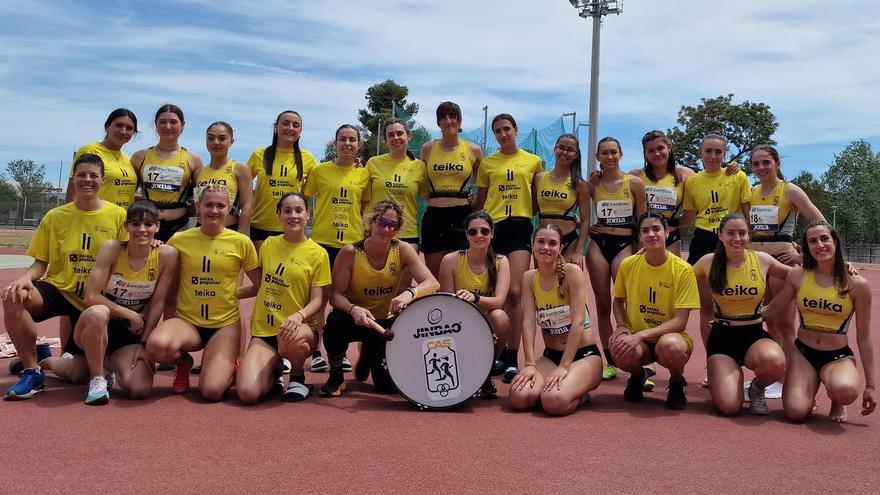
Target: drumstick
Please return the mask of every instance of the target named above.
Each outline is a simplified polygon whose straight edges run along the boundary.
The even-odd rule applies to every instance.
[[[367,320],[370,326],[375,330],[381,335],[382,335],[385,341],[390,341],[394,338],[394,334],[393,330],[384,328],[380,325],[374,320],[368,318]]]

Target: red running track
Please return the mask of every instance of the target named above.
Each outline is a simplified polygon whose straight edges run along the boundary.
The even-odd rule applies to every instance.
[[[539,413],[514,413],[506,407],[507,387],[498,381],[500,399],[493,401],[471,401],[453,412],[419,412],[400,397],[373,394],[371,386],[352,382],[343,397],[335,399],[311,397],[303,403],[285,404],[273,397],[253,407],[242,406],[232,394],[222,403],[204,404],[194,389],[184,397],[170,394],[171,373],[158,373],[153,397],[140,402],[115,396],[107,407],[89,407],[82,404],[87,389],[48,379],[48,391],[26,402],[1,402],[4,493],[227,493],[292,491],[306,493],[697,493],[741,493],[759,491],[775,493],[877,493],[880,411],[866,418],[851,406],[849,424],[839,425],[824,420],[830,403],[820,389],[819,412],[805,424],[790,424],[782,417],[780,400],[768,400],[772,411],[769,417],[742,415],[732,419],[720,417],[710,407],[708,391],[698,386],[704,376],[705,352],[699,344],[686,371],[690,405],[684,412],[667,411],[663,405],[667,375],[661,369],[656,388],[641,404],[628,404],[621,399],[626,374],[602,385],[592,395],[592,402],[566,418],[551,418]],[[880,272],[868,268],[861,271],[874,285],[874,316],[880,319]],[[4,389],[15,381],[5,373],[7,360],[0,360],[0,386]],[[24,270],[0,270],[0,287],[21,274]],[[55,321],[39,325],[41,335],[58,335]],[[309,374],[308,383],[321,384],[327,375]],[[698,336],[697,315],[692,314],[689,332]],[[880,336],[874,331],[873,342],[880,350]]]

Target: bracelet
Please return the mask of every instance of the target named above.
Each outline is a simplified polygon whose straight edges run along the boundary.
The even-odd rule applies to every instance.
[[[306,318],[305,317],[303,313],[301,313],[301,309],[300,311],[295,312],[294,315],[296,314],[300,314],[301,318],[301,322],[304,322]]]
[[[351,305],[348,311],[347,312],[350,316],[353,309],[356,305],[355,304],[351,304]]]
[[[472,294],[474,295],[474,299],[473,303],[475,304],[479,303],[481,297],[478,293],[474,292]]]
[[[408,288],[405,290],[410,293],[412,297],[411,301],[416,299],[417,297],[417,289],[412,287]]]

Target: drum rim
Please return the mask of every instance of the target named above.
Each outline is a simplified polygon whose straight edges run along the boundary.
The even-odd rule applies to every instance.
[[[400,395],[410,403],[423,410],[431,410],[436,411],[447,410],[457,408],[468,402],[473,398],[473,394],[468,395],[464,399],[457,403],[445,406],[437,406],[425,404],[410,397],[402,391],[389,371],[389,376],[393,385]],[[443,292],[438,291],[417,299],[416,301],[420,301],[435,296],[452,297],[473,307],[477,312],[482,317],[490,331],[490,335],[493,335],[491,324],[485,314],[477,306],[470,302],[459,298],[455,293]],[[486,378],[491,376],[492,367],[490,362],[489,369]],[[396,315],[391,327],[397,322]],[[387,353],[386,355],[386,365],[387,363]],[[494,341],[493,343],[493,351],[494,349]]]

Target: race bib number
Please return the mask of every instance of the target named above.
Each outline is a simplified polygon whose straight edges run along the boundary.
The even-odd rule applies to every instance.
[[[646,186],[646,195],[649,210],[661,212],[675,212],[677,204],[677,191],[675,188],[656,186]]]
[[[571,325],[571,314],[569,304],[557,307],[538,310],[537,315],[538,324],[543,330],[551,335],[563,335],[569,332]]]
[[[757,205],[750,208],[749,214],[752,230],[756,232],[779,232],[778,217],[779,210],[778,206],[766,205]]]
[[[597,202],[597,217],[603,224],[608,225],[625,224],[631,222],[633,214],[633,204],[631,200],[603,200]]]
[[[124,279],[118,274],[113,274],[110,279],[104,293],[107,298],[122,306],[135,306],[148,303],[153,294],[155,286],[155,281],[128,281]]]
[[[164,166],[151,164],[145,166],[143,172],[144,182],[149,185],[150,189],[159,191],[176,192],[180,192],[184,179],[184,170],[175,166]]]

